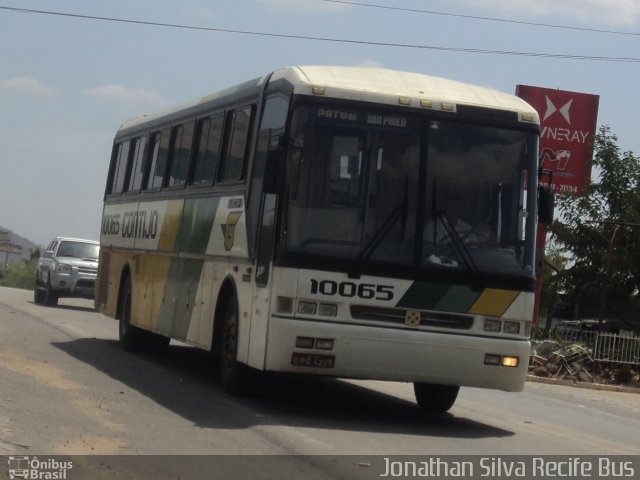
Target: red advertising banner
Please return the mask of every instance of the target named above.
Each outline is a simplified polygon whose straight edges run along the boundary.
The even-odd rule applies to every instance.
[[[597,116],[600,96],[596,95],[529,86],[517,85],[515,94],[526,101],[536,109],[540,116],[541,124],[540,151],[540,167],[553,172],[553,185],[556,193],[565,194],[581,194],[591,174],[591,162],[593,154],[593,144],[597,127]]]

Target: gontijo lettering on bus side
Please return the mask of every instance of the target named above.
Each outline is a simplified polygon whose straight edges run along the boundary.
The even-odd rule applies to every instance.
[[[101,229],[103,246],[112,246],[167,251],[179,248],[193,254],[247,257],[248,256],[243,197],[230,197],[221,199],[166,200],[134,204],[114,204],[105,206]]]

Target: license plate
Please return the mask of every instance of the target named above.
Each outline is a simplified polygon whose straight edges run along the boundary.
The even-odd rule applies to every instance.
[[[302,367],[329,368],[333,368],[335,364],[335,357],[330,355],[308,354],[304,353],[300,353],[294,352],[291,361],[292,365]]]

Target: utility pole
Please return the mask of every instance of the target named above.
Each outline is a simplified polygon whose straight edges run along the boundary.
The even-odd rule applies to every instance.
[[[542,338],[544,339],[548,339],[551,331],[553,315],[557,301],[558,293],[558,287],[560,274],[560,270],[546,260],[545,261],[546,267],[551,268],[555,273],[552,289],[552,296],[548,307],[547,316]]]
[[[598,334],[602,334],[602,329],[605,310],[609,279],[614,249],[616,242],[620,240],[629,229],[635,227],[640,227],[640,225],[632,223],[609,221],[602,221],[590,220],[586,222],[588,223],[614,226],[613,231],[610,237],[598,230],[597,233],[608,243],[605,270],[602,281],[598,320]]]

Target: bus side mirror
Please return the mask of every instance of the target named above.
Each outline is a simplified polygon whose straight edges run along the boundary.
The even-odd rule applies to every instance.
[[[549,225],[553,222],[555,206],[555,194],[549,187],[539,186],[538,189],[538,222],[542,224]]]

